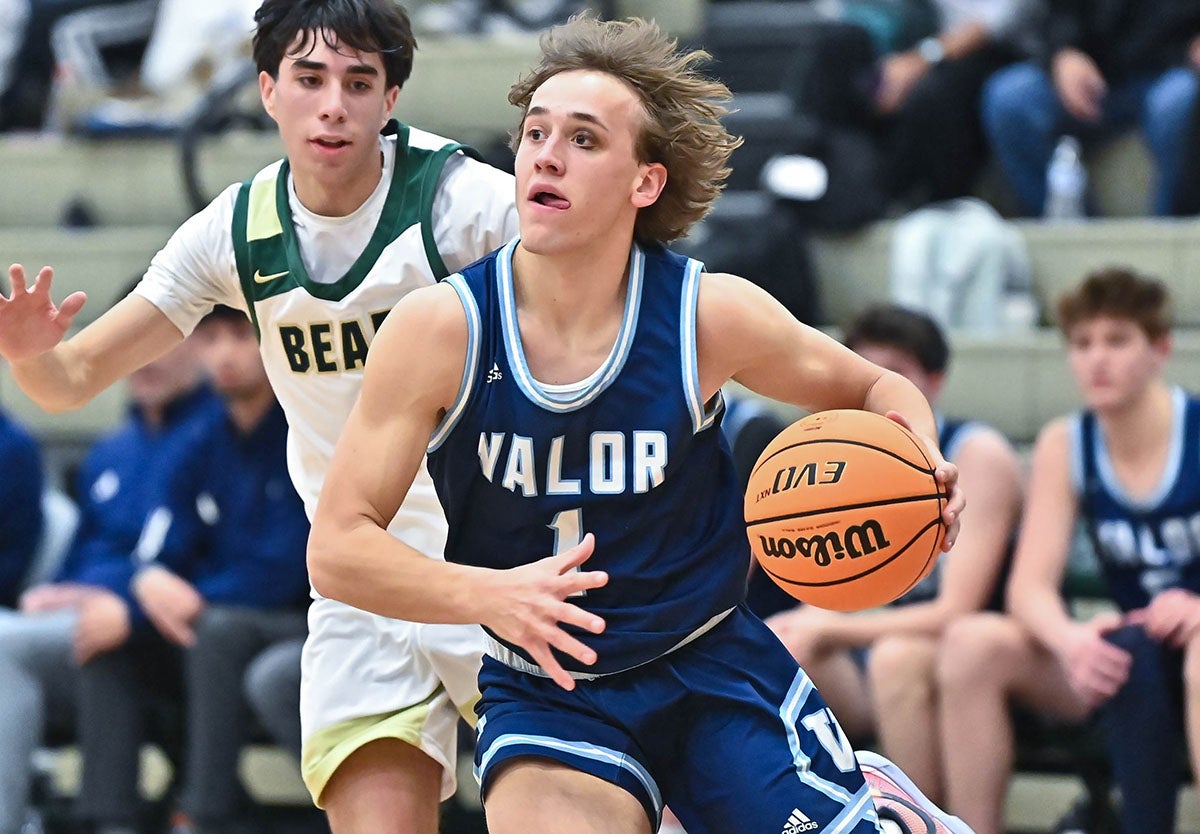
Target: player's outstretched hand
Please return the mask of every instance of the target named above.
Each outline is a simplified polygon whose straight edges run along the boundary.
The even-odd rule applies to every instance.
[[[579,568],[593,553],[595,541],[589,532],[579,544],[557,555],[515,568],[498,572],[498,581],[489,604],[490,616],[482,623],[500,637],[525,649],[536,663],[557,683],[567,690],[572,690],[576,683],[553,655],[552,647],[586,665],[595,663],[596,652],[565,631],[561,624],[569,624],[593,633],[601,633],[606,625],[603,619],[569,602],[567,598],[606,584],[609,576],[603,571],[584,571]]]
[[[941,548],[944,553],[950,551],[957,537],[960,527],[960,517],[966,502],[965,496],[958,485],[958,468],[944,459],[935,439],[915,433],[924,443],[934,463],[936,481],[946,490],[947,500],[942,513],[942,520],[946,529]],[[905,417],[898,412],[889,411],[886,416],[910,431],[914,431]]]
[[[50,297],[53,274],[53,268],[42,267],[32,287],[28,287],[24,267],[18,263],[8,267],[11,295],[7,297],[0,291],[0,356],[13,362],[34,357],[51,349],[60,342],[75,316],[86,302],[86,293],[76,291],[65,298],[60,306],[55,306]]]

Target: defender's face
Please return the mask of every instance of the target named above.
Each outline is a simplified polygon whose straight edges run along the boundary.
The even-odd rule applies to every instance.
[[[1152,342],[1138,324],[1131,319],[1100,316],[1077,324],[1068,332],[1068,358],[1073,375],[1088,407],[1098,411],[1119,409],[1130,404],[1161,374],[1170,350],[1170,343],[1167,337]]]
[[[338,47],[335,35],[328,35],[331,45],[317,32],[305,51],[302,34],[297,36],[281,63],[277,79],[264,72],[260,74],[260,89],[265,109],[276,122],[291,166],[299,174],[350,176],[379,165],[378,134],[388,118],[399,94],[399,86],[388,87],[381,57],[376,53],[362,53]]]
[[[568,71],[551,76],[534,92],[524,119],[515,164],[518,212],[524,249],[541,254],[586,246],[590,240],[612,234],[615,229],[632,228],[639,208],[652,204],[665,184],[666,172],[661,164],[638,162],[636,146],[645,115],[638,94],[615,76],[595,71]]]

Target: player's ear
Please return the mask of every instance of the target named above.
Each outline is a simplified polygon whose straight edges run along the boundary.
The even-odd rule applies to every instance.
[[[640,166],[639,177],[635,185],[633,196],[633,203],[638,208],[642,208],[652,205],[658,198],[666,184],[668,175],[666,167],[660,163],[646,163]]]
[[[395,85],[387,89],[385,96],[385,112],[383,116],[383,122],[385,125],[395,107],[401,89],[399,85]]]
[[[276,80],[267,71],[260,71],[259,78],[260,94],[265,111],[274,119],[274,113],[273,96],[276,84]]]

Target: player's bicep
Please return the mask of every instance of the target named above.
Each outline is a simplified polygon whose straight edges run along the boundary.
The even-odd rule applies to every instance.
[[[799,321],[767,292],[736,276],[708,273],[701,281],[697,314],[698,354],[703,392],[708,397],[729,378],[760,394],[813,410],[844,407],[860,407],[872,385],[880,378],[882,371],[827,335]]]

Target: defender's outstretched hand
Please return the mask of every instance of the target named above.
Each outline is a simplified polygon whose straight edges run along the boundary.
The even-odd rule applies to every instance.
[[[595,663],[596,652],[565,631],[560,624],[570,624],[593,633],[601,633],[606,625],[602,618],[566,601],[568,597],[606,584],[609,576],[605,572],[576,570],[593,554],[595,538],[589,532],[579,544],[559,554],[519,567],[497,572],[499,579],[490,608],[493,613],[483,624],[500,637],[525,649],[533,659],[554,681],[567,690],[572,690],[576,683],[553,655],[552,647],[586,665]]]
[[[947,529],[941,546],[942,552],[949,552],[957,538],[960,527],[960,517],[966,503],[964,495],[958,485],[958,470],[955,465],[945,460],[935,440],[914,432],[924,443],[934,463],[936,481],[945,488],[947,497],[946,505],[942,513],[942,520]],[[907,429],[913,431],[906,418],[898,412],[889,411],[886,416]]]
[[[28,287],[24,267],[17,263],[9,267],[11,295],[7,297],[0,291],[0,356],[12,362],[35,357],[51,349],[61,341],[75,316],[88,298],[84,292],[73,292],[56,308],[50,297],[53,274],[53,268],[42,267],[32,287]]]

